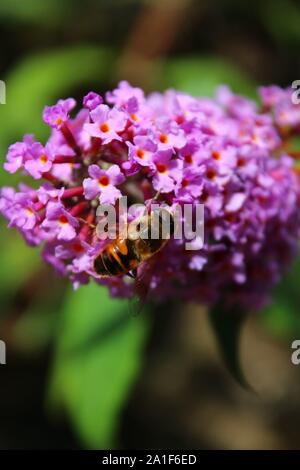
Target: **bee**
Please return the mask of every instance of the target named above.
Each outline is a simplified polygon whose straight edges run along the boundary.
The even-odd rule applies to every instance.
[[[174,233],[174,218],[170,211],[160,208],[153,211],[148,215],[142,217],[139,221],[139,226],[143,228],[134,237],[129,229],[126,237],[120,236],[113,240],[98,254],[94,260],[94,268],[97,274],[103,277],[127,275],[136,279],[138,269],[141,264],[149,260],[163,248]]]

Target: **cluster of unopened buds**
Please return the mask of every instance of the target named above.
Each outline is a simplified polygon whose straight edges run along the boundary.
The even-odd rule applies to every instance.
[[[260,104],[234,94],[226,86],[218,88],[215,98],[199,98],[172,90],[145,96],[142,90],[122,81],[114,91],[106,93],[105,102],[99,94],[91,92],[83,98],[83,108],[71,116],[76,104],[74,99],[59,100],[55,105],[44,108],[43,119],[53,130],[46,146],[39,143],[30,135],[10,146],[4,166],[10,174],[19,170],[41,182],[38,190],[21,183],[17,191],[9,186],[1,189],[0,210],[9,222],[9,227],[17,227],[29,245],[43,245],[42,257],[62,275],[70,277],[75,287],[87,283],[92,277],[97,282],[108,286],[113,296],[131,297],[134,291],[134,282],[127,276],[114,276],[103,278],[94,271],[93,261],[107,242],[98,238],[95,230],[97,207],[101,204],[118,205],[121,196],[126,196],[131,203],[148,202],[158,194],[156,202],[171,207],[188,203],[193,205],[204,204],[205,222],[205,237],[201,247],[195,237],[195,249],[186,251],[185,240],[171,238],[154,260],[151,270],[145,274],[151,298],[161,300],[173,298],[199,302],[213,303],[219,300],[252,308],[260,307],[266,300],[271,288],[289,264],[296,252],[300,226],[300,188],[296,165],[297,152],[290,148],[292,138],[300,132],[300,106],[292,104],[291,91],[272,86],[260,88]]]

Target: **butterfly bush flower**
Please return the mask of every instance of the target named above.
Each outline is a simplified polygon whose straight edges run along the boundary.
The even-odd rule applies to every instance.
[[[90,165],[89,170],[89,174],[92,178],[86,178],[83,182],[84,192],[85,198],[91,200],[98,196],[101,204],[113,204],[122,196],[121,192],[116,186],[121,184],[125,178],[118,165],[111,165],[108,170],[103,170],[97,165]]]
[[[59,100],[56,105],[52,106],[46,106],[43,113],[43,119],[45,123],[54,128],[60,129],[64,123],[68,120],[69,116],[69,112],[76,106],[76,101],[72,98],[64,100]]]
[[[134,283],[126,276],[101,278],[93,270],[93,261],[107,242],[98,239],[95,228],[99,203],[118,205],[120,196],[128,196],[131,202],[148,203],[159,191],[158,204],[165,203],[172,207],[186,203],[204,205],[205,221],[205,241],[192,240],[193,250],[186,250],[186,239],[171,239],[146,268],[141,266],[150,297],[157,300],[177,299],[211,304],[220,300],[246,308],[259,308],[265,303],[272,287],[278,281],[296,253],[300,226],[300,191],[297,159],[300,155],[292,146],[292,138],[300,133],[300,107],[291,102],[291,91],[274,86],[260,88],[260,104],[235,94],[226,86],[219,87],[213,99],[193,96],[172,90],[145,96],[142,90],[122,81],[116,89],[106,94],[106,99],[92,91],[83,98],[83,108],[71,116],[76,104],[74,99],[59,100],[54,106],[46,106],[43,115],[44,122],[52,128],[48,142],[42,144],[29,135],[9,148],[4,168],[11,174],[19,170],[41,183],[38,188],[20,184],[18,190],[6,186],[1,189],[0,210],[11,227],[16,227],[30,246],[42,245],[42,256],[60,275],[69,277],[75,288],[92,280],[107,287],[113,296],[130,297],[134,292]]]

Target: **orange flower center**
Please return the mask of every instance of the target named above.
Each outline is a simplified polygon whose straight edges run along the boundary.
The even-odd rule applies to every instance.
[[[109,182],[109,178],[105,175],[104,175],[100,177],[99,180],[98,179],[100,185],[103,186],[108,186]]]
[[[137,152],[137,156],[142,159],[144,158],[145,154],[145,153],[142,149],[138,149]]]
[[[192,155],[188,154],[190,155],[186,155],[184,158],[184,159],[187,164],[191,164],[193,162]]]
[[[56,125],[61,125],[63,121],[61,118],[58,118],[56,121]]]
[[[48,158],[46,154],[42,154],[40,157],[40,161],[42,165],[44,165],[48,162]]]
[[[218,160],[220,160],[221,156],[220,152],[216,151],[213,151],[212,154],[213,159]]]
[[[211,180],[215,178],[216,174],[215,170],[211,169],[209,169],[206,174],[207,178]]]
[[[160,134],[160,137],[159,138],[160,142],[164,144],[168,142],[168,136],[164,134]]]
[[[109,132],[110,128],[108,124],[106,123],[102,123],[99,127],[100,131],[104,133],[105,133]]]
[[[61,215],[59,218],[59,223],[65,225],[63,224],[67,224],[68,223],[68,219],[67,218],[65,215]]]
[[[155,166],[157,167],[157,171],[160,173],[165,173],[167,171],[167,167],[166,165],[162,163],[159,163]]]
[[[83,251],[83,248],[81,244],[79,243],[75,243],[72,245],[72,249],[76,252],[79,253]]]
[[[33,216],[33,214],[34,214],[32,209],[31,209],[29,206],[26,210],[29,216]]]
[[[230,223],[233,223],[234,222],[236,218],[235,214],[231,213],[228,213],[228,211],[225,215],[225,220]]]
[[[130,116],[133,121],[137,122],[138,120],[138,118],[136,114],[135,113],[131,113]]]
[[[245,164],[245,159],[241,157],[238,159],[237,166],[239,167],[243,167]]]
[[[206,202],[207,202],[209,196],[208,193],[204,192],[201,196],[200,198],[201,202],[205,203]]]

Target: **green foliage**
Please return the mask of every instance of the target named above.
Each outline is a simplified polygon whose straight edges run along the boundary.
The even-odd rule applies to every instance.
[[[240,364],[239,347],[239,343],[241,328],[245,319],[245,312],[241,312],[234,309],[230,310],[226,309],[220,304],[213,307],[209,313],[209,318],[216,337],[217,342],[223,361],[235,380],[244,388],[250,388],[245,378]]]
[[[1,252],[0,275],[0,298],[4,299],[4,296],[11,296],[11,294],[21,286],[24,281],[37,267],[39,258],[39,254],[37,250],[34,250],[26,245],[22,237],[13,230],[8,231],[4,223],[1,223],[1,229],[2,233],[1,240]]]
[[[264,326],[272,333],[282,339],[287,340],[294,339],[300,335],[300,322],[299,309],[300,301],[299,290],[300,268],[300,257],[297,257],[292,268],[289,273],[286,274],[281,282],[274,290],[272,298],[272,302],[261,314],[261,320]]]
[[[22,314],[14,326],[12,338],[13,343],[18,352],[24,355],[31,356],[41,354],[53,341],[53,335],[56,330],[56,326],[58,319],[59,312],[57,309],[57,299],[50,298],[44,295],[42,300],[33,298],[29,306]]]
[[[26,245],[21,235],[12,229],[7,229],[6,225],[2,219],[0,224],[1,236],[1,252],[0,275],[0,297],[1,307],[0,322],[10,312],[10,306],[18,292],[27,280],[37,269],[39,265],[39,252],[27,246]]]
[[[115,437],[118,426],[118,420],[124,402],[137,375],[141,362],[142,350],[146,335],[148,324],[144,315],[137,317],[129,317],[128,312],[128,301],[114,300],[109,297],[106,289],[93,284],[81,288],[75,293],[70,291],[67,297],[62,318],[57,331],[59,337],[51,384],[50,403],[55,406],[62,405],[66,408],[82,441],[90,448],[109,448],[115,444]]]
[[[28,22],[29,24],[36,23],[41,24],[41,22],[47,25],[47,26],[60,21],[62,22],[68,6],[70,6],[70,0],[42,0],[44,1],[36,0],[10,0],[9,2],[5,1],[0,1],[0,17],[9,20],[24,22]]]
[[[274,39],[281,47],[285,45],[292,47],[297,47],[300,42],[300,31],[299,27],[300,17],[300,9],[298,4],[290,0],[279,0],[275,1],[269,0],[264,2],[260,2],[259,8],[261,12],[261,18],[266,28]]]
[[[216,88],[221,84],[228,84],[236,93],[242,93],[251,97],[255,97],[255,87],[251,80],[247,79],[236,66],[222,59],[215,57],[189,57],[185,58],[179,58],[173,59],[167,62],[163,70],[163,88],[171,87],[199,96],[213,96]]]

